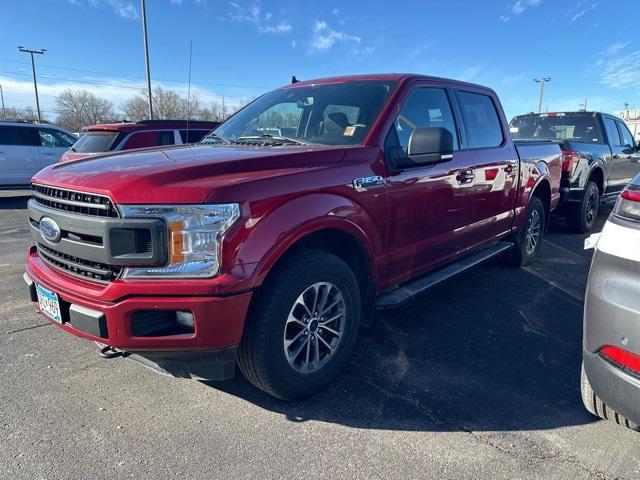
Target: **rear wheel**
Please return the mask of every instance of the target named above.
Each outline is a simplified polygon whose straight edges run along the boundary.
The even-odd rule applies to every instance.
[[[252,306],[238,354],[238,364],[243,374],[253,385],[278,398],[289,400],[304,398],[324,388],[333,381],[347,363],[355,344],[360,317],[360,293],[357,280],[348,265],[338,257],[324,252],[304,250],[293,254],[277,267],[259,292]]]
[[[590,413],[600,418],[613,421],[622,426],[635,431],[640,431],[640,427],[636,424],[630,421],[607,406],[593,391],[584,369],[582,365],[581,376],[581,394],[584,406]]]
[[[522,228],[515,238],[514,246],[511,252],[511,263],[517,266],[525,266],[531,264],[540,250],[546,225],[546,214],[544,206],[540,198],[536,197],[532,197],[530,201]]]
[[[582,200],[575,205],[571,205],[567,213],[567,224],[572,231],[585,234],[591,232],[594,226],[598,214],[600,202],[600,192],[595,182],[588,181]]]

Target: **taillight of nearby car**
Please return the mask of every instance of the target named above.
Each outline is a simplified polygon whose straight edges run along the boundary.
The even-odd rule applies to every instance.
[[[640,188],[635,186],[629,186],[622,192],[617,201],[613,211],[614,215],[630,220],[640,221]]]

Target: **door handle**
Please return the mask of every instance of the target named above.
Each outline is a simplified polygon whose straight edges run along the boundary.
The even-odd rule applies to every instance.
[[[464,184],[469,183],[473,181],[475,177],[475,173],[471,169],[467,169],[465,170],[461,170],[457,173],[456,178],[459,183]]]

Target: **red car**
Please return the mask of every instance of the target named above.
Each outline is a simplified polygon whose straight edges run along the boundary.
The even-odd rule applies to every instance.
[[[60,162],[74,160],[104,153],[150,147],[186,144],[197,143],[208,133],[217,127],[221,123],[205,121],[166,120],[146,120],[135,123],[121,123],[92,125],[83,129],[79,138],[70,149],[60,157]]]
[[[25,278],[31,297],[45,316],[63,330],[102,345],[104,355],[122,355],[176,376],[220,380],[233,376],[236,364],[251,383],[278,398],[302,398],[328,385],[347,364],[361,324],[370,324],[375,310],[398,306],[426,289],[485,260],[504,253],[515,266],[531,263],[539,251],[549,216],[558,203],[562,167],[560,146],[551,142],[513,142],[500,102],[492,89],[462,82],[415,75],[378,74],[298,82],[265,94],[232,116],[196,146],[124,152],[49,167],[35,175],[27,213],[35,242],[28,252]]]

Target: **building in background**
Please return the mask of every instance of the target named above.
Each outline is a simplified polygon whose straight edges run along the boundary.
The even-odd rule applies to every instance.
[[[626,109],[618,113],[618,116],[623,119],[629,128],[635,139],[640,142],[640,109],[632,108],[626,108]]]

